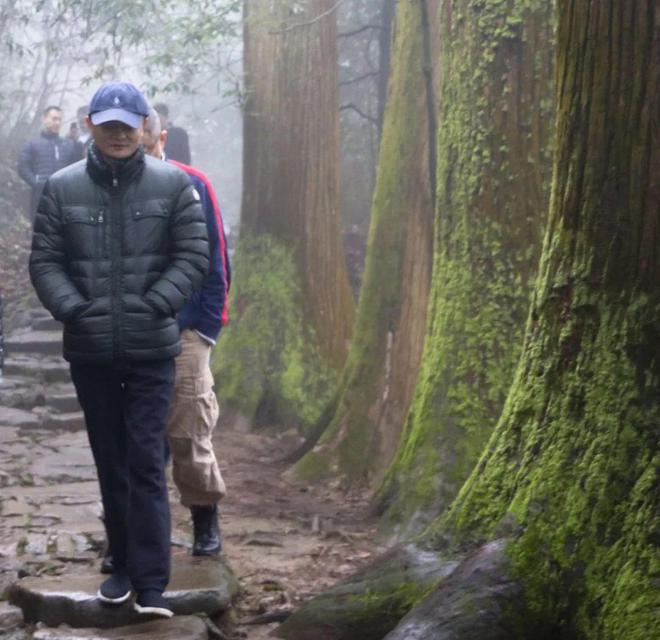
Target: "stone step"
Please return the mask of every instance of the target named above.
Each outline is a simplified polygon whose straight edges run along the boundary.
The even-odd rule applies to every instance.
[[[50,429],[76,431],[85,429],[84,414],[80,410],[76,412],[64,413],[51,413],[44,417],[43,424],[44,427]]]
[[[70,382],[70,375],[69,366],[67,362],[61,359],[40,359],[31,357],[23,354],[6,358],[3,371],[5,377],[9,380],[14,377],[19,377],[51,383],[59,383]]]
[[[0,630],[5,631],[18,627],[23,623],[23,615],[21,609],[10,605],[5,602],[0,602]]]
[[[28,577],[17,581],[8,590],[9,603],[21,607],[26,623],[42,622],[53,628],[61,624],[82,628],[86,627],[113,628],[135,624],[141,621],[141,617],[134,610],[131,601],[119,606],[105,606],[97,597],[98,588],[104,578],[97,573],[81,575],[69,575],[54,577]],[[164,594],[175,614],[185,616],[200,613],[215,615],[227,610],[238,590],[238,583],[223,557],[196,557],[177,555],[172,558],[172,576],[168,589]]]
[[[37,331],[58,331],[61,337],[63,325],[58,321],[53,318],[49,315],[35,318],[32,322],[32,328]]]
[[[209,637],[206,624],[200,618],[193,616],[182,616],[167,620],[156,620],[112,629],[90,628],[73,630],[64,628],[52,629],[40,629],[32,635],[33,640],[172,640],[205,640]]]
[[[46,400],[45,395],[45,390],[42,384],[26,378],[5,376],[0,387],[0,406],[30,410],[36,406],[43,406]]]
[[[55,331],[26,331],[8,336],[4,344],[6,353],[10,355],[21,353],[31,353],[36,354],[59,355],[62,353],[62,337],[61,332]]]
[[[0,407],[0,428],[4,427],[28,429],[33,429],[42,427],[43,421],[43,417],[39,414],[21,409],[6,407]]]
[[[72,413],[79,413],[81,410],[75,390],[72,386],[70,391],[66,392],[67,391],[53,393],[49,393],[45,399],[46,406],[54,412],[59,414]]]

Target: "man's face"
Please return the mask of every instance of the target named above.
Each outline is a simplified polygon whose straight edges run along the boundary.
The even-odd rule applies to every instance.
[[[58,134],[60,130],[62,122],[62,114],[59,110],[55,109],[50,109],[45,115],[42,120],[44,130],[53,133]]]
[[[133,155],[141,143],[144,131],[144,125],[142,122],[138,128],[133,128],[120,121],[112,121],[94,126],[88,116],[86,122],[96,146],[101,152],[106,157],[119,160],[128,158]]]

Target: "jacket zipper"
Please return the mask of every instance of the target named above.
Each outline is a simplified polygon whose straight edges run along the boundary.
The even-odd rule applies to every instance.
[[[120,222],[121,216],[119,194],[118,189],[119,185],[118,178],[113,170],[111,197],[111,210],[114,205],[110,221],[111,223],[111,236],[110,240],[111,258],[111,273],[113,305],[112,312],[113,342],[113,355],[115,360],[119,360],[121,355],[121,325],[120,321],[121,309],[120,287],[121,281],[121,266],[119,256],[122,240],[121,235],[122,231]]]

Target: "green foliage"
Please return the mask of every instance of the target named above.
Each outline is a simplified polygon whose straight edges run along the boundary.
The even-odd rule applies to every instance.
[[[318,417],[336,381],[336,373],[325,364],[320,356],[313,332],[303,317],[300,285],[292,253],[267,235],[256,238],[243,238],[236,252],[235,277],[230,300],[231,322],[223,331],[215,351],[213,366],[221,404],[269,426],[295,426],[304,430]]]

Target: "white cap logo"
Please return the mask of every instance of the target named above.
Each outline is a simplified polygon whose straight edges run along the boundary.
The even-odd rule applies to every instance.
[[[114,99],[113,104],[118,105],[120,104],[120,100],[119,97],[116,96]]]

